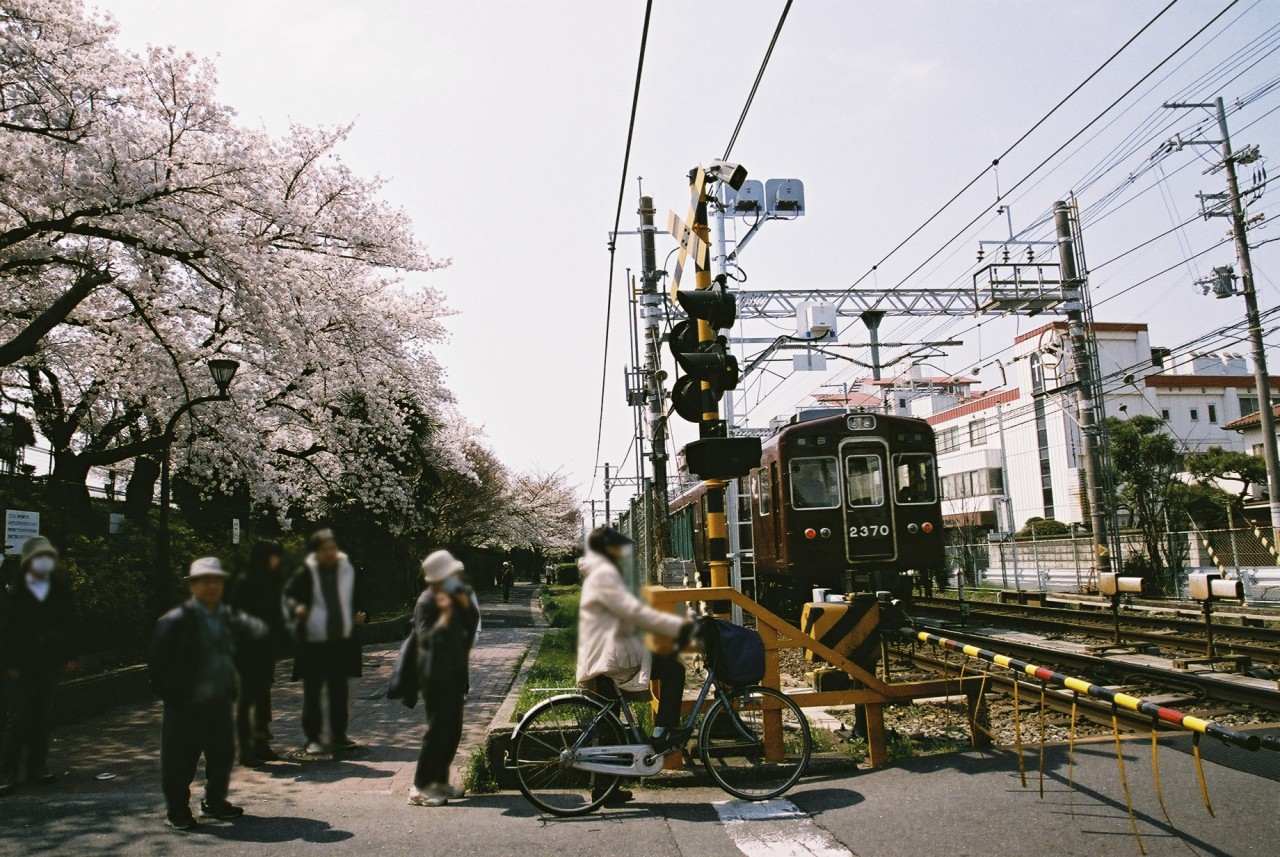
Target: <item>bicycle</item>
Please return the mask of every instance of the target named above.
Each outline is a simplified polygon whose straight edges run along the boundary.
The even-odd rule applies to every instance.
[[[520,790],[534,806],[557,817],[587,814],[605,804],[624,778],[653,776],[663,769],[667,755],[688,749],[680,746],[657,753],[642,732],[624,694],[616,689],[614,699],[600,698],[581,693],[555,695],[530,709],[514,731],[508,759],[515,769]],[[714,652],[708,652],[706,677],[684,727],[693,730],[713,690],[715,695],[697,732],[696,751],[711,777],[726,792],[743,800],[758,801],[779,797],[791,788],[803,774],[813,750],[809,725],[798,705],[783,693],[758,685],[731,687],[720,683],[713,670]]]

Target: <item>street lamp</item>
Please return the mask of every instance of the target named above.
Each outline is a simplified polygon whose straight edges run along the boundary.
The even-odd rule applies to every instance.
[[[230,397],[229,388],[239,367],[239,361],[226,358],[213,358],[206,363],[218,391],[216,394],[197,397],[186,402],[171,418],[162,437],[164,442],[160,481],[160,508],[156,563],[156,579],[157,585],[167,579],[170,569],[170,531],[169,527],[170,507],[170,455],[177,423],[188,412],[197,405],[218,401],[227,401]]]

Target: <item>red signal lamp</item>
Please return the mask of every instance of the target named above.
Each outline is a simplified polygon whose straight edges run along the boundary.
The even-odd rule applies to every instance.
[[[814,539],[817,534],[816,530],[812,528],[807,528],[804,532],[805,537],[808,539]]]
[[[921,531],[927,534],[932,532],[934,528],[932,523],[926,522],[921,525]]]

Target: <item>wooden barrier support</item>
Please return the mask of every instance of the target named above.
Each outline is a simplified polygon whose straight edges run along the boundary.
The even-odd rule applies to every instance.
[[[859,681],[863,687],[840,691],[789,693],[790,698],[803,708],[856,704],[865,706],[869,763],[874,768],[888,762],[883,713],[885,703],[908,702],[917,698],[964,694],[967,698],[976,699],[980,691],[981,677],[977,675],[915,682],[889,683],[730,587],[706,587],[687,589],[674,589],[656,586],[646,588],[645,594],[654,608],[674,610],[681,603],[724,601],[736,604],[756,619],[756,626],[764,642],[766,666],[763,686],[782,691],[778,652],[783,649],[804,648]],[[782,753],[781,712],[765,713],[767,753]]]

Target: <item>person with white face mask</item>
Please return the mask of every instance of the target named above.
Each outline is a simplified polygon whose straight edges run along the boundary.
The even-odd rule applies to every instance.
[[[55,572],[59,555],[48,539],[37,535],[24,543],[21,558],[21,576],[0,594],[0,673],[5,685],[6,715],[0,746],[0,797],[16,789],[20,764],[25,761],[27,782],[34,784],[50,784],[57,779],[48,771],[49,729],[56,687],[74,653],[75,611],[71,589]]]
[[[679,725],[685,670],[678,657],[679,644],[674,654],[660,655],[649,651],[642,638],[642,631],[678,640],[687,637],[693,622],[648,606],[626,588],[622,572],[632,561],[632,539],[612,527],[599,527],[589,534],[586,554],[578,563],[582,579],[578,624],[577,682],[581,687],[606,698],[614,698],[616,687],[625,691],[648,690],[650,679],[660,682],[652,745],[659,753],[688,741],[692,731]],[[618,789],[613,793],[612,802],[623,802],[632,798],[629,791]]]

